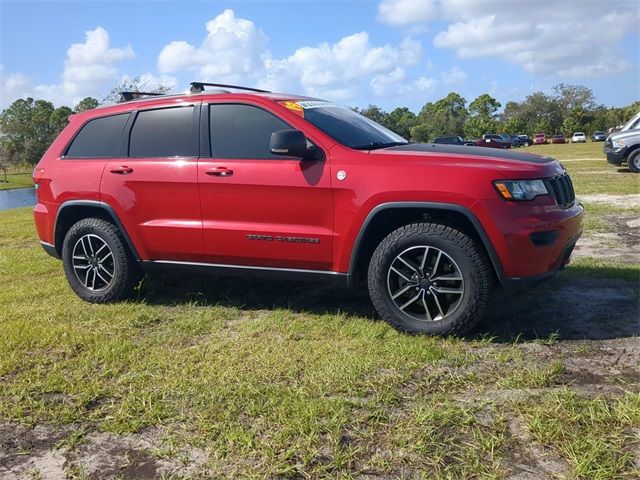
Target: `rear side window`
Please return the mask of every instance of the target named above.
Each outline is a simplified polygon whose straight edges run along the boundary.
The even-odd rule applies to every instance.
[[[74,139],[68,148],[65,156],[69,158],[106,158],[114,156],[119,143],[122,132],[128,119],[129,113],[98,118],[91,120],[84,125]]]
[[[282,159],[282,156],[273,155],[270,151],[270,143],[271,135],[274,131],[291,129],[292,127],[272,114],[260,108],[248,105],[238,104],[209,105],[210,138],[212,157],[219,158],[269,159],[274,158]]]
[[[193,122],[193,106],[181,107],[139,111],[131,131],[129,143],[129,157],[158,157],[195,156],[192,134]]]

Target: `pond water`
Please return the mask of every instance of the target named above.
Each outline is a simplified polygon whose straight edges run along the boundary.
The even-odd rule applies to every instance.
[[[0,190],[0,210],[4,210],[28,206],[32,206],[36,204],[35,189],[33,188],[18,188],[20,189],[4,190]]]

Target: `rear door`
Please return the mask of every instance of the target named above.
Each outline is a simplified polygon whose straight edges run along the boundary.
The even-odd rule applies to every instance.
[[[201,261],[204,252],[201,216],[197,180],[199,102],[182,102],[174,106],[150,106],[140,107],[132,113],[119,155],[109,160],[103,173],[100,193],[101,199],[115,209],[142,257],[147,260]]]
[[[234,265],[330,270],[333,233],[333,211],[329,159],[319,161],[303,161],[299,159],[270,154],[269,144],[272,131],[295,128],[262,106],[248,103],[221,103],[203,105],[201,150],[206,153],[200,158],[198,172],[206,256],[209,262]]]

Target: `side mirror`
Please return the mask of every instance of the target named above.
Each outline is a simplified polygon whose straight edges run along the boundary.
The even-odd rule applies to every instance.
[[[318,160],[322,159],[322,153],[316,146],[308,147],[306,138],[303,132],[299,130],[279,130],[271,133],[270,148],[271,154],[298,157],[304,160]]]

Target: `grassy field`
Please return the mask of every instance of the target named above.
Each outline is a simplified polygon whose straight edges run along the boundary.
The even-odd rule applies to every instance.
[[[519,472],[521,478],[631,479],[640,476],[640,353],[638,308],[640,263],[615,264],[599,258],[583,258],[557,280],[516,298],[498,295],[488,319],[466,338],[430,338],[400,334],[376,319],[366,295],[314,285],[210,278],[190,275],[152,276],[144,280],[134,301],[111,305],[93,305],[81,302],[68,288],[59,262],[46,256],[37,244],[29,208],[0,212],[0,477],[9,478],[19,470],[25,478],[44,478],[56,468],[69,478],[427,478],[431,479],[506,478]],[[579,169],[610,172],[620,187],[618,193],[638,193],[636,179],[594,158],[601,144],[530,147],[564,159],[573,176]],[[605,228],[615,205],[592,205],[588,235]],[[587,173],[575,180],[580,193],[600,193],[600,183]]]
[[[3,172],[0,171],[0,190],[5,190],[12,189],[29,187],[33,186],[32,173],[7,173],[7,182],[4,181],[5,179]]]

